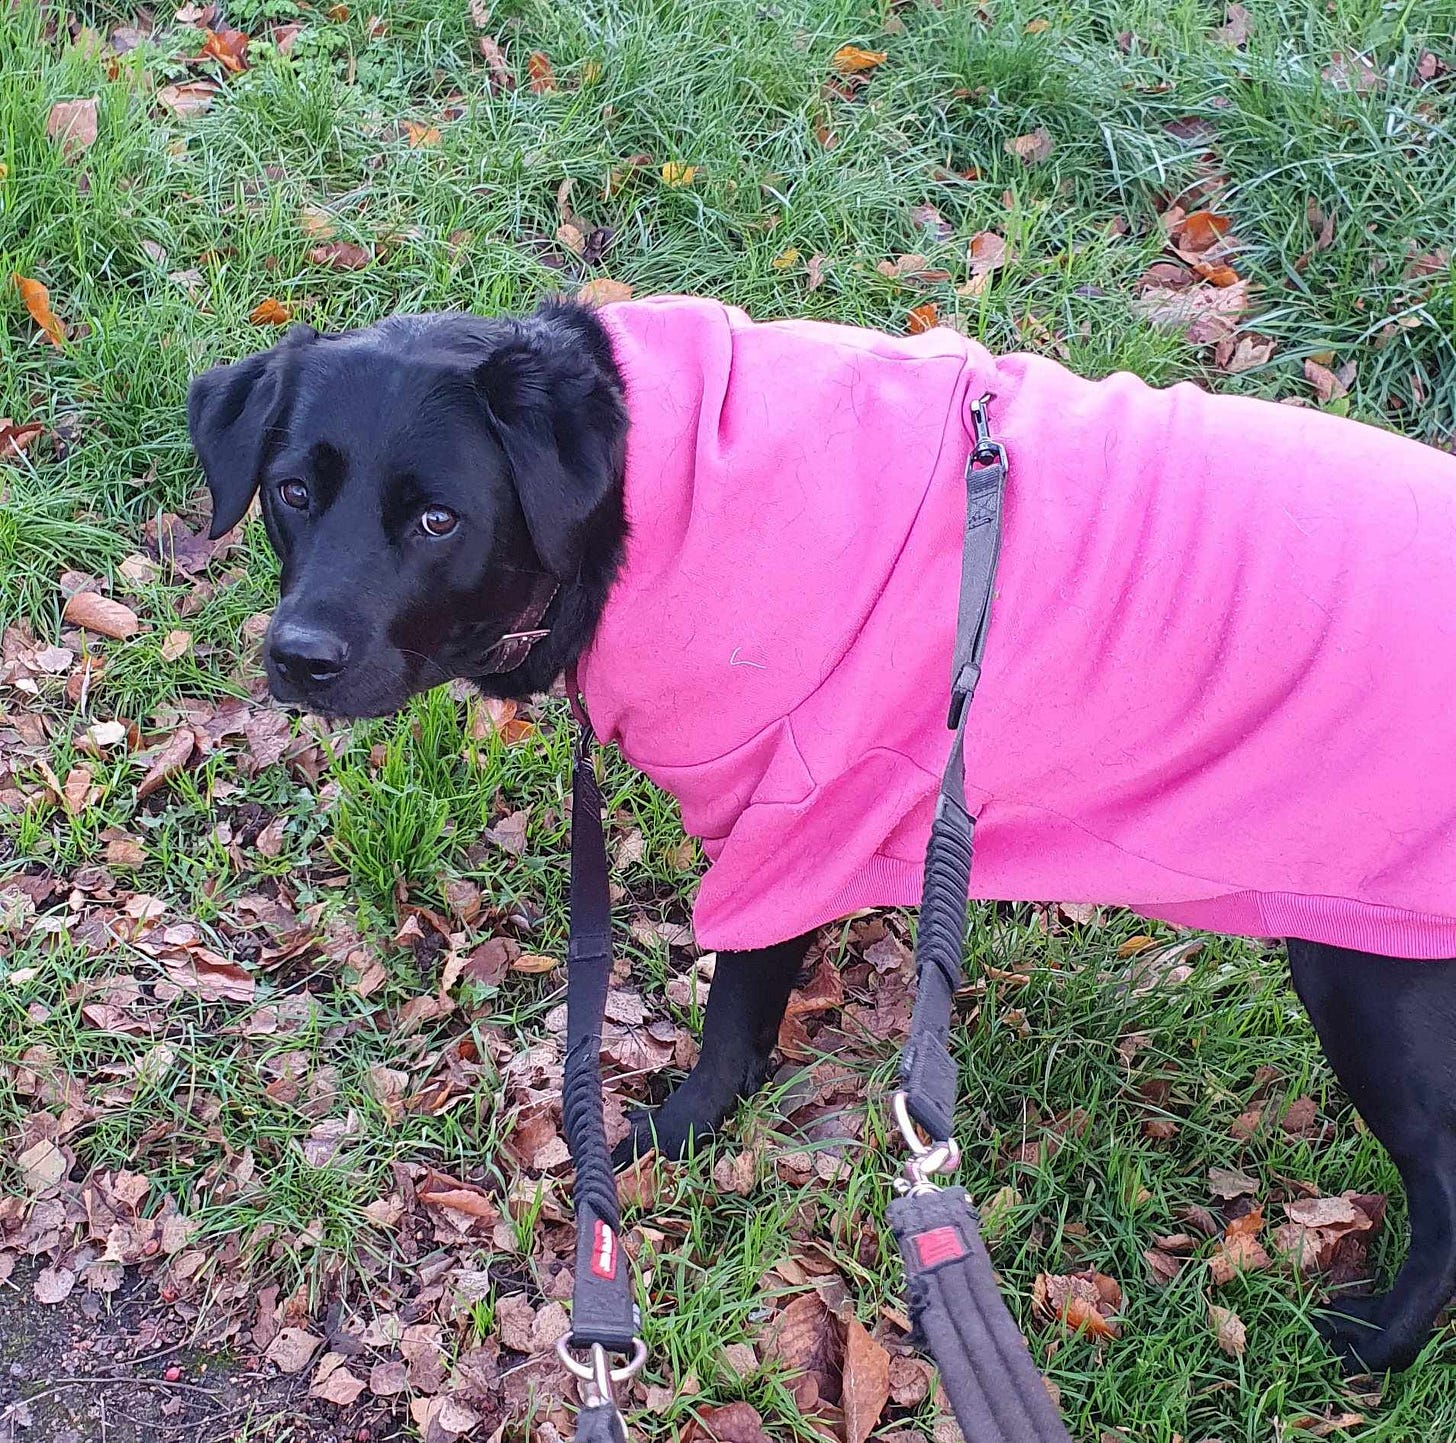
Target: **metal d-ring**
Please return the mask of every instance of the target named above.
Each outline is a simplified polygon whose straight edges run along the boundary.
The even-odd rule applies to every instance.
[[[923,1140],[909,1112],[907,1094],[901,1089],[895,1093],[892,1102],[893,1114],[903,1139],[912,1155],[906,1166],[910,1193],[920,1193],[932,1190],[937,1186],[929,1180],[939,1173],[952,1171],[959,1165],[960,1151],[954,1137],[928,1143]]]
[[[570,1352],[570,1334],[558,1340],[556,1347],[559,1357],[568,1370],[583,1383],[583,1400],[586,1407],[606,1406],[614,1403],[614,1385],[627,1381],[642,1369],[647,1357],[647,1347],[641,1338],[633,1338],[633,1355],[627,1363],[615,1369],[610,1368],[606,1350],[601,1344],[592,1344],[590,1350],[590,1362],[579,1362]]]

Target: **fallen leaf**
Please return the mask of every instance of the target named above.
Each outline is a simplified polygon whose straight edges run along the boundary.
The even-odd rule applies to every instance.
[[[209,31],[205,31],[203,53],[217,59],[229,73],[241,73],[247,69],[246,51],[250,43],[250,37],[238,30]]]
[[[1025,34],[1035,34],[1044,33],[1051,29],[1051,22],[1044,18],[1034,18],[1026,23],[1023,28]]]
[[[1121,1288],[1112,1278],[1091,1270],[1069,1275],[1038,1275],[1033,1286],[1033,1309],[1045,1320],[1060,1320],[1071,1331],[1084,1331],[1089,1338],[1099,1343],[1120,1336],[1120,1327],[1114,1318],[1122,1302]]]
[[[336,241],[314,247],[307,253],[312,263],[332,269],[346,271],[360,270],[368,266],[374,258],[371,250],[354,242]]]
[[[1347,91],[1364,92],[1381,87],[1382,81],[1378,71],[1361,55],[1339,51],[1333,54],[1331,63],[1322,69],[1321,77],[1335,89]]]
[[[838,49],[831,58],[831,65],[840,75],[849,75],[871,71],[884,63],[887,58],[886,52],[869,50],[850,44],[846,44]]]
[[[94,801],[98,793],[93,783],[93,776],[89,768],[84,766],[76,766],[69,771],[62,789],[65,808],[70,816],[79,816]]]
[[[796,264],[800,258],[800,251],[795,247],[788,247],[773,258],[770,264],[775,270],[785,270]]]
[[[58,1266],[44,1268],[36,1277],[33,1291],[37,1301],[46,1305],[54,1305],[64,1301],[69,1297],[77,1281],[77,1274],[70,1269]]]
[[[189,728],[180,728],[172,735],[153,759],[149,768],[138,786],[138,801],[144,800],[162,786],[183,767],[190,758],[195,746],[195,737]]]
[[[529,87],[533,92],[540,94],[557,90],[558,84],[549,57],[542,51],[533,51],[528,55],[527,68]]]
[[[1314,390],[1317,398],[1321,404],[1327,404],[1348,394],[1348,387],[1334,371],[1312,359],[1306,358],[1303,364],[1304,375]]]
[[[253,975],[244,967],[202,947],[178,949],[179,957],[164,952],[161,960],[168,977],[175,986],[197,993],[203,1001],[229,1001],[245,1003],[253,1000],[256,985]]]
[[[292,321],[292,311],[289,306],[272,297],[266,297],[249,314],[249,322],[255,326],[274,325],[284,325]]]
[[[775,1357],[792,1371],[808,1374],[818,1386],[820,1396],[832,1400],[836,1395],[836,1384],[842,1375],[843,1345],[835,1320],[817,1291],[795,1296],[769,1327],[765,1355]]]
[[[661,167],[660,172],[662,181],[671,188],[679,188],[691,186],[697,173],[697,167],[679,162],[666,162]]]
[[[94,97],[79,100],[60,102],[51,107],[47,120],[46,130],[48,137],[59,144],[66,159],[73,159],[95,142],[98,132],[98,100]]]
[[[938,306],[934,303],[926,303],[912,309],[907,318],[906,330],[909,335],[916,335],[935,328],[938,323]]]
[[[1370,1220],[1346,1197],[1321,1197],[1312,1199],[1304,1199],[1284,1206],[1284,1210],[1290,1221],[1311,1228],[1347,1226],[1363,1223],[1368,1226]]]
[[[761,1416],[750,1404],[740,1401],[717,1407],[709,1408],[697,1415],[682,1443],[705,1443],[709,1439],[714,1443],[774,1443],[764,1430]]]
[[[157,91],[156,96],[158,103],[181,119],[193,118],[210,110],[220,88],[215,81],[198,80],[167,85]]]
[[[1294,1429],[1308,1432],[1313,1436],[1321,1438],[1329,1437],[1336,1432],[1344,1432],[1362,1425],[1366,1422],[1365,1416],[1357,1413],[1348,1412],[1330,1413],[1324,1418],[1304,1415],[1291,1420],[1289,1426]]]
[[[511,963],[511,970],[532,975],[540,975],[554,970],[560,965],[559,958],[536,954],[522,954]]]
[[[427,123],[407,119],[402,122],[409,148],[430,148],[440,145],[442,138],[440,130],[436,127]]]
[[[283,1374],[298,1374],[306,1367],[324,1341],[300,1327],[286,1327],[281,1329],[264,1354],[265,1359],[275,1365]]]
[[[824,277],[823,270],[825,258],[822,254],[816,253],[810,257],[806,264],[807,290],[812,292],[818,289],[823,283]]]
[[[1038,127],[1031,132],[1007,139],[1004,144],[1005,151],[1026,164],[1036,164],[1045,161],[1053,150],[1053,141],[1045,127]]]
[[[404,1391],[407,1386],[407,1371],[404,1363],[397,1361],[389,1361],[374,1365],[370,1373],[369,1386],[372,1393],[378,1396],[392,1396]]]
[[[23,1151],[14,1160],[20,1172],[21,1183],[27,1193],[37,1195],[47,1192],[59,1184],[68,1171],[68,1165],[64,1154],[54,1142],[42,1139]]]
[[[967,259],[973,276],[986,275],[1005,264],[1007,259],[1007,248],[1005,239],[993,231],[982,231],[973,236],[968,244]]]
[[[321,1380],[316,1380],[310,1388],[308,1396],[343,1406],[351,1406],[365,1389],[366,1383],[354,1375],[343,1365],[331,1369]]]
[[[478,47],[487,64],[493,88],[499,92],[513,91],[516,87],[516,81],[500,44],[493,37],[483,36],[478,41]]]
[[[1163,1286],[1178,1276],[1184,1264],[1183,1260],[1159,1248],[1152,1248],[1144,1251],[1143,1255],[1155,1285]]]
[[[1235,1358],[1244,1355],[1246,1344],[1246,1327],[1234,1311],[1214,1304],[1209,1304],[1209,1322],[1214,1331],[1218,1345],[1223,1352]]]
[[[192,633],[182,630],[174,630],[167,633],[160,649],[160,655],[163,660],[170,662],[178,661],[192,646]]]
[[[1212,32],[1211,36],[1214,40],[1235,48],[1241,48],[1246,45],[1250,32],[1250,16],[1244,5],[1236,3],[1228,4],[1225,14],[1225,24]]]
[[[31,442],[44,433],[45,428],[41,423],[33,422],[21,424],[14,423],[10,418],[0,416],[0,460],[9,460],[23,455]]]
[[[39,281],[14,273],[13,278],[26,308],[32,319],[40,328],[53,345],[60,347],[66,339],[66,328],[51,309],[48,289]]]
[[[576,299],[588,304],[601,305],[630,300],[633,294],[633,287],[629,284],[603,277],[586,282],[577,290]]]
[[[858,1319],[851,1316],[846,1326],[842,1395],[845,1429],[845,1443],[864,1443],[874,1429],[888,1400],[890,1360],[887,1350],[871,1336]]]
[[[70,624],[112,639],[125,640],[137,634],[140,624],[136,613],[124,604],[90,591],[80,591],[72,595],[67,601],[62,614],[63,620]]]

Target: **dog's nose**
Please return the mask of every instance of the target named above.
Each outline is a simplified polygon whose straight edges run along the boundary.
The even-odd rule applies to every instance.
[[[302,624],[286,623],[274,630],[269,642],[270,656],[279,672],[292,685],[301,687],[320,685],[332,680],[342,672],[347,662],[349,650],[347,642],[335,633]]]

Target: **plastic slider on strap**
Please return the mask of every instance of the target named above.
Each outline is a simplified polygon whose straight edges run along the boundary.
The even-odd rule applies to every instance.
[[[947,727],[952,732],[959,728],[966,708],[978,685],[980,674],[980,665],[974,661],[968,661],[959,671],[952,688]]]

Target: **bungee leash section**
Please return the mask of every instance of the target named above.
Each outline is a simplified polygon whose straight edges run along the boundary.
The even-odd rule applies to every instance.
[[[974,829],[964,793],[964,736],[970,705],[979,679],[1001,539],[1007,460],[1004,448],[990,434],[986,396],[972,405],[973,445],[966,472],[967,511],[948,724],[955,734],[941,784],[928,849],[915,948],[917,992],[909,1039],[901,1057],[901,1088],[892,1099],[893,1118],[911,1154],[888,1218],[903,1259],[916,1338],[932,1355],[958,1423],[968,1443],[1070,1443],[1070,1439],[1026,1343],[997,1286],[994,1271],[979,1232],[979,1219],[962,1187],[942,1187],[931,1179],[958,1166],[959,1150],[952,1134],[958,1075],[949,1045],[954,993],[961,980]]]
[[[983,654],[1000,543],[1007,460],[1003,446],[992,438],[985,396],[971,404],[973,443],[966,470],[967,510],[948,726],[955,732],[931,830],[915,951],[917,998],[892,1114],[911,1154],[888,1216],[905,1264],[913,1325],[937,1365],[954,1414],[968,1443],[1072,1443],[1019,1330],[999,1291],[974,1210],[963,1189],[932,1181],[960,1161],[952,1130],[958,1078],[949,1045],[954,993],[961,979],[974,825],[964,793],[964,732]],[[600,1068],[602,1026],[611,971],[610,904],[601,797],[592,766],[593,735],[572,670],[567,688],[579,732],[574,753],[567,1045],[562,1091],[565,1128],[576,1173],[574,1192],[577,1244],[571,1332],[557,1349],[583,1389],[576,1443],[627,1443],[614,1387],[639,1371],[647,1357],[619,1235],[618,1200],[605,1133]]]

